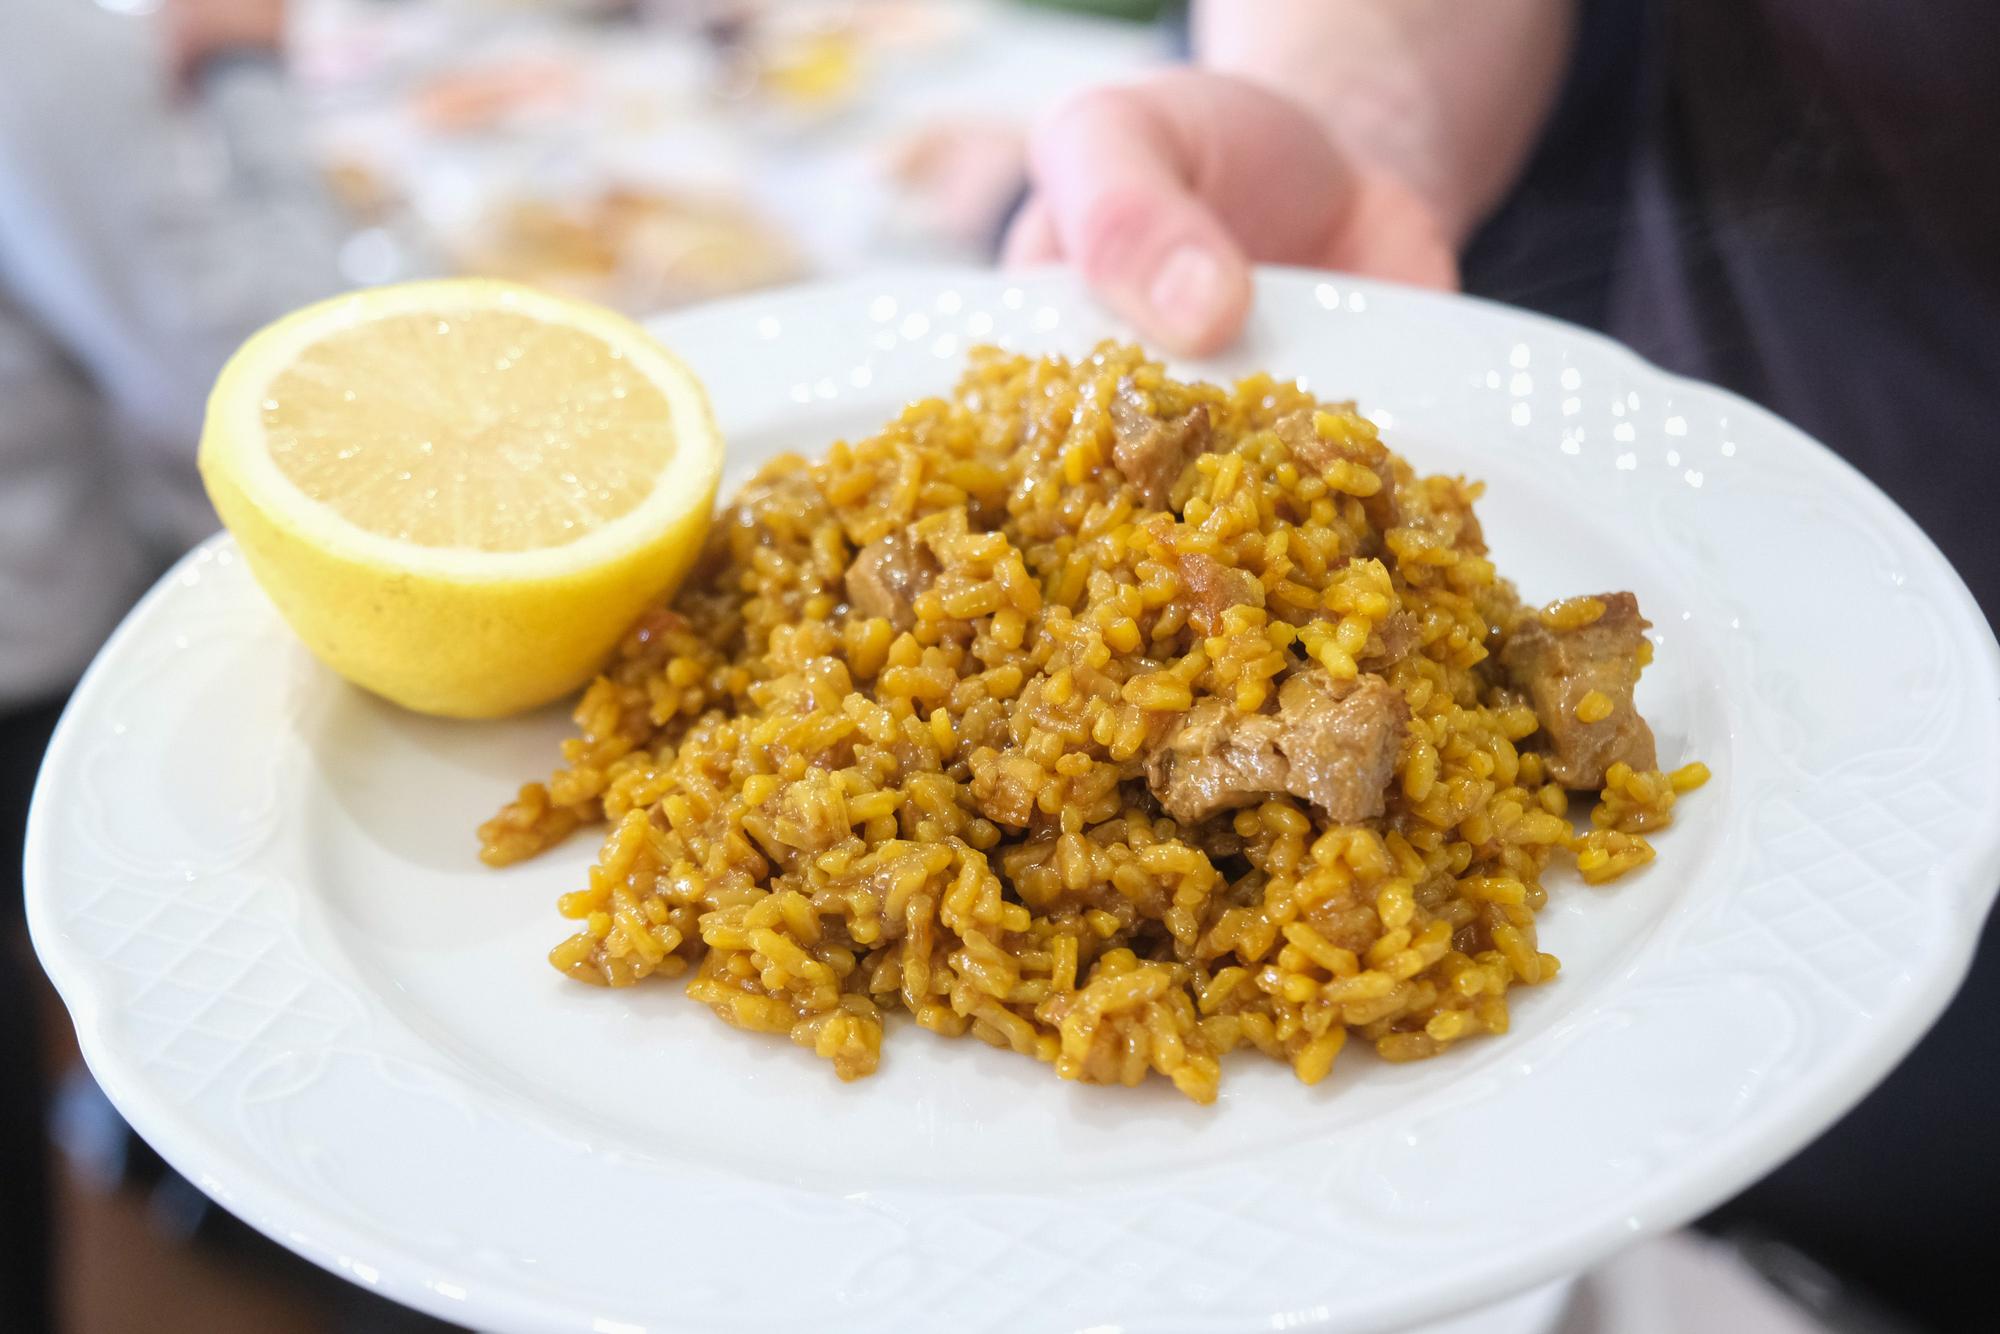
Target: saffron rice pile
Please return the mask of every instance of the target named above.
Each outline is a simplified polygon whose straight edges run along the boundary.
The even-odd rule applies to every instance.
[[[1477,484],[1416,474],[1355,410],[1259,375],[1230,388],[1171,380],[1136,348],[1107,345],[1078,362],[978,350],[952,397],[914,403],[876,437],[768,465],[717,519],[702,561],[676,598],[645,617],[580,702],[561,766],[480,829],[487,861],[508,864],[601,821],[607,834],[588,883],[559,900],[577,930],[550,955],[574,979],[619,987],[680,975],[690,996],[740,1028],[791,1036],[851,1080],[876,1069],[888,1013],[1052,1063],[1061,1077],[1130,1085],[1157,1071],[1194,1100],[1214,1099],[1224,1053],[1247,1046],[1318,1082],[1352,1039],[1395,1061],[1429,1057],[1472,1035],[1506,1031],[1510,988],[1550,982],[1560,965],[1535,939],[1544,868],[1563,857],[1598,884],[1652,859],[1645,837],[1707,773],[1697,762],[1663,775],[1632,691],[1652,649],[1633,595],[1608,592],[1527,608],[1494,569],[1473,510]],[[1587,833],[1568,819],[1571,791],[1599,792]]]

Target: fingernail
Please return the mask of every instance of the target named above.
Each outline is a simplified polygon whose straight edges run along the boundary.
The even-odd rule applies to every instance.
[[[1171,252],[1155,277],[1148,294],[1148,300],[1161,327],[1179,341],[1191,343],[1203,338],[1216,318],[1220,289],[1221,268],[1214,256],[1199,245],[1186,244]]]

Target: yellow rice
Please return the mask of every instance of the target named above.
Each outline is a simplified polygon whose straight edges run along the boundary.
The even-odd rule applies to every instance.
[[[538,853],[585,823],[608,828],[589,882],[558,901],[577,929],[550,957],[571,978],[615,987],[685,974],[687,993],[739,1028],[789,1035],[851,1080],[876,1069],[887,1013],[1048,1061],[1062,1077],[1131,1085],[1156,1071],[1197,1101],[1214,1099],[1222,1054],[1248,1046],[1317,1083],[1351,1039],[1396,1062],[1432,1056],[1465,1037],[1507,1030],[1509,988],[1550,982],[1560,963],[1536,943],[1544,867],[1562,855],[1596,884],[1652,859],[1644,833],[1666,824],[1676,795],[1708,777],[1698,764],[1668,776],[1614,765],[1587,833],[1572,828],[1565,791],[1544,777],[1535,717],[1491,661],[1497,641],[1527,610],[1488,558],[1470,507],[1482,488],[1455,477],[1422,477],[1388,454],[1401,523],[1376,532],[1364,505],[1379,477],[1363,466],[1303,469],[1271,427],[1282,415],[1317,407],[1317,430],[1379,455],[1376,428],[1349,404],[1320,404],[1292,384],[1254,375],[1231,389],[1173,381],[1135,348],[1107,345],[1078,362],[978,350],[953,397],[915,403],[873,438],[834,445],[822,461],[774,460],[717,521],[702,562],[672,605],[645,618],[580,702],[561,768],[481,827],[484,858],[499,865]],[[1146,749],[1202,696],[1255,713],[1283,674],[1314,662],[1341,680],[1399,610],[1418,628],[1405,655],[1377,669],[1410,707],[1382,818],[1333,827],[1305,802],[1280,796],[1185,829],[1164,814],[1145,782]],[[1112,464],[1109,404],[1122,379],[1164,419],[1205,404],[1214,443],[1183,470],[1166,508],[1148,509]],[[907,632],[848,607],[842,581],[857,548],[903,530],[927,541],[940,567]],[[1213,635],[1195,631],[1177,558],[1195,553],[1256,576],[1266,605],[1230,607]],[[1589,623],[1604,605],[1584,597],[1541,612],[1553,627]]]

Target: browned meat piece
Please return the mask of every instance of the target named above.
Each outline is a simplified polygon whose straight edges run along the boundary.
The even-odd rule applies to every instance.
[[[1265,597],[1262,582],[1248,570],[1226,565],[1202,553],[1186,553],[1178,556],[1177,563],[1189,604],[1188,621],[1200,634],[1207,636],[1221,633],[1223,612],[1237,605],[1264,606]]]
[[[933,583],[939,568],[930,550],[907,532],[898,531],[875,540],[858,550],[845,575],[845,588],[849,602],[861,615],[888,619],[898,631],[908,630],[915,624],[914,599]]]
[[[1253,804],[1285,791],[1290,766],[1276,746],[1281,724],[1275,715],[1239,715],[1223,700],[1209,697],[1201,698],[1149,755],[1147,766],[1148,785],[1167,813],[1183,824],[1193,824],[1219,811]]]
[[[1590,624],[1563,630],[1551,629],[1539,616],[1529,615],[1513,630],[1500,652],[1500,662],[1514,683],[1525,691],[1541,725],[1549,775],[1568,789],[1600,788],[1611,765],[1622,760],[1640,771],[1657,766],[1653,734],[1634,706],[1633,692],[1640,674],[1644,632],[1648,627],[1631,592],[1597,594],[1604,613]],[[1584,721],[1599,710],[1607,710],[1596,721]]]
[[[1365,674],[1352,682],[1340,682],[1314,667],[1298,673],[1281,686],[1276,714],[1241,715],[1214,697],[1201,699],[1148,756],[1148,784],[1168,814],[1187,825],[1221,811],[1254,804],[1274,795],[1290,794],[1311,802],[1333,823],[1351,823],[1381,815],[1409,711],[1401,693],[1379,677]]]
[[[851,832],[827,819],[824,811],[829,790],[839,791],[839,776],[828,777],[822,770],[802,780],[785,784],[765,805],[772,837],[786,848],[795,849],[810,855],[825,851]]]
[[[1382,478],[1382,488],[1375,494],[1362,499],[1362,511],[1377,532],[1385,532],[1402,524],[1402,510],[1396,506],[1396,470],[1380,440],[1329,440],[1311,423],[1315,408],[1301,408],[1278,418],[1272,425],[1298,465],[1323,474],[1337,459],[1359,465]]]
[[[1047,781],[1047,774],[1034,761],[1017,751],[982,747],[972,751],[968,759],[972,776],[971,791],[982,815],[996,823],[1017,829],[1026,827],[1034,817],[1037,795]]]
[[[1114,438],[1112,456],[1116,468],[1135,488],[1146,506],[1158,509],[1167,507],[1169,492],[1190,461],[1208,448],[1210,428],[1207,406],[1199,404],[1172,420],[1164,421],[1150,414],[1143,397],[1129,379],[1121,381],[1110,405]]]
[[[1399,609],[1376,625],[1371,643],[1379,643],[1379,650],[1365,652],[1356,661],[1363,671],[1378,671],[1406,657],[1421,646],[1421,629],[1416,617]]]
[[[1396,497],[1396,476],[1386,448],[1377,441],[1348,441],[1330,440],[1320,435],[1314,423],[1315,409],[1300,409],[1278,419],[1272,427],[1287,446],[1296,462],[1306,469],[1323,475],[1336,460],[1357,463],[1375,472],[1381,483],[1379,491],[1361,501],[1364,515],[1379,533],[1400,525],[1401,517]]]
[[[1290,765],[1287,790],[1313,803],[1335,824],[1349,824],[1381,815],[1409,713],[1404,695],[1379,676],[1365,673],[1352,682],[1338,682],[1321,670],[1295,673],[1279,690],[1279,718],[1283,726],[1276,744]]]

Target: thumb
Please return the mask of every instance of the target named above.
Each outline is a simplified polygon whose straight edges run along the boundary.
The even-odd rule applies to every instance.
[[[1218,218],[1195,194],[1174,136],[1142,98],[1120,89],[1090,91],[1058,108],[1038,131],[1030,148],[1038,201],[1060,250],[1104,302],[1149,337],[1182,354],[1199,355],[1217,350],[1236,335],[1246,318],[1252,295],[1248,260]]]

